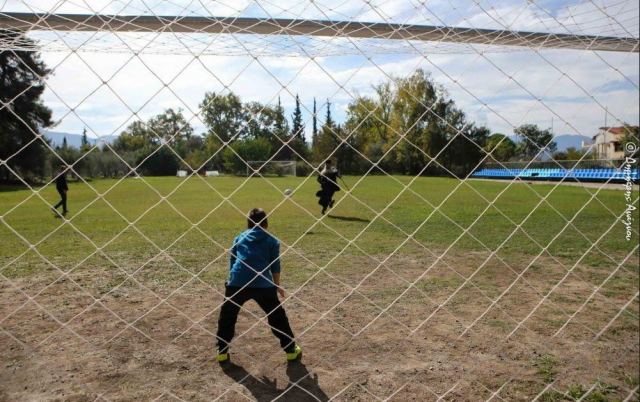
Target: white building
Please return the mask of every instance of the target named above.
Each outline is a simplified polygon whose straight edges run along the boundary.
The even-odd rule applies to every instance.
[[[592,137],[593,139],[593,146],[592,151],[595,155],[597,159],[624,159],[625,155],[624,148],[623,139],[626,129],[622,127],[600,127],[598,134]]]

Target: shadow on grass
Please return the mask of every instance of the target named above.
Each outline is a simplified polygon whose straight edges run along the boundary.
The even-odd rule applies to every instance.
[[[18,184],[0,184],[0,193],[5,192],[10,192],[17,191],[28,190],[28,187],[26,185]]]
[[[287,364],[287,368],[286,372],[289,379],[289,384],[286,388],[281,390],[277,388],[276,382],[265,377],[259,379],[255,377],[242,367],[231,362],[221,365],[222,371],[239,384],[243,385],[252,395],[259,402],[264,402],[271,401],[277,398],[280,401],[300,402],[313,401],[328,401],[329,398],[319,386],[317,375],[310,374],[304,364],[299,361],[295,361]]]
[[[371,221],[368,219],[366,219],[355,217],[339,216],[333,215],[327,215],[328,217],[329,218],[343,221],[354,222],[359,222],[368,223]]]

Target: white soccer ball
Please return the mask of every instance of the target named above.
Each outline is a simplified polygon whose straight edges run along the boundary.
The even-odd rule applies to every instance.
[[[288,188],[284,191],[285,196],[290,196],[292,194],[292,190]]]

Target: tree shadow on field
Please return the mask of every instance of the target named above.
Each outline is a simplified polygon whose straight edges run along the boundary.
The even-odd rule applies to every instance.
[[[265,402],[274,400],[276,397],[280,401],[296,402],[319,401],[324,402],[330,400],[323,390],[319,387],[317,375],[309,373],[305,365],[298,361],[288,362],[286,372],[289,379],[289,385],[284,389],[278,389],[275,381],[265,377],[259,379],[252,375],[242,367],[231,362],[221,365],[222,371],[239,384],[244,386],[258,402]]]
[[[369,223],[371,221],[368,219],[366,219],[355,217],[339,216],[333,215],[327,215],[328,218],[344,221],[355,222]]]
[[[28,190],[28,188],[26,185],[18,184],[12,184],[0,183],[0,193],[7,192],[12,192],[17,191]]]

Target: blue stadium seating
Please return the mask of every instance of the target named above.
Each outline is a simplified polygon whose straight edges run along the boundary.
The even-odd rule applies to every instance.
[[[542,169],[536,168],[518,169],[496,168],[482,168],[471,174],[471,177],[484,178],[499,178],[510,179],[517,178],[537,180],[567,180],[590,181],[626,181],[624,171],[611,168],[570,169],[556,168],[546,168]],[[631,170],[631,180],[638,183],[639,176],[638,167]]]

